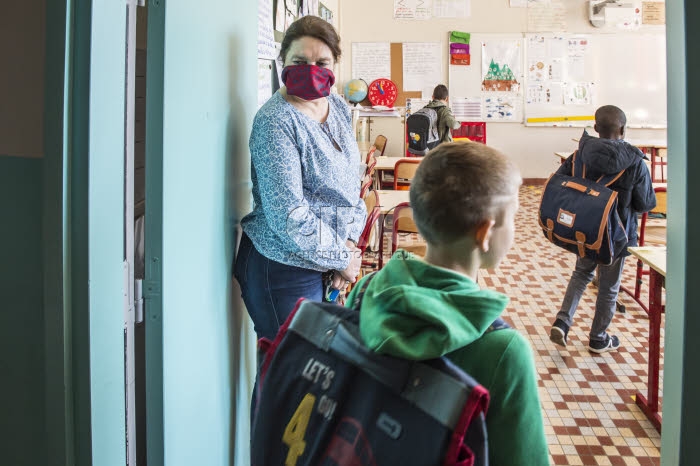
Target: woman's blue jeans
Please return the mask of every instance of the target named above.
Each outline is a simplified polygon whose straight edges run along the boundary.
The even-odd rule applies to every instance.
[[[234,266],[234,276],[239,282],[242,292],[242,297],[252,320],[258,338],[274,339],[279,329],[294,308],[298,299],[302,297],[315,301],[322,301],[324,286],[321,272],[283,264],[266,258],[257,251],[249,237],[244,233],[241,239]]]

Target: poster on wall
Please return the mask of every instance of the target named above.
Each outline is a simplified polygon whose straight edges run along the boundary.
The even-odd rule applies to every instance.
[[[258,59],[257,70],[258,89],[257,96],[257,104],[259,110],[272,95],[272,68],[273,62],[270,60],[262,59]]]
[[[482,49],[482,91],[489,92],[520,92],[522,53],[522,47],[521,40],[495,40],[481,43]]]
[[[356,42],[352,44],[352,72],[351,79],[362,79],[368,84],[378,78],[391,78],[391,51],[389,42]]]
[[[433,12],[432,14],[434,18],[462,18],[471,16],[471,0],[433,0]]]
[[[419,20],[428,20],[432,18],[433,13],[432,0],[394,0],[394,19]]]
[[[278,0],[276,6],[274,28],[276,31],[283,32],[286,30],[286,11],[285,4],[282,0]]]
[[[258,58],[273,60],[275,57],[274,42],[273,19],[273,0],[258,0],[258,30],[257,49]]]
[[[527,14],[528,20],[528,31],[535,32],[562,32],[567,30],[567,25],[566,16],[567,12],[565,4],[562,0],[550,0],[547,4],[533,3],[528,4]]]
[[[508,92],[503,94],[494,94],[482,97],[483,120],[487,121],[522,121],[520,104],[522,100],[520,96]]]
[[[323,19],[331,24],[333,24],[333,12],[323,4],[321,2],[319,5],[319,16]]]
[[[586,82],[579,82],[577,83],[570,83],[566,84],[566,91],[564,103],[567,105],[591,105],[593,101],[593,92],[594,84]]]
[[[442,66],[442,44],[438,42],[436,43],[419,43],[407,42],[402,45],[403,63],[403,89],[407,91],[421,91],[423,99],[428,99],[432,96],[432,92],[436,85],[443,83]]]

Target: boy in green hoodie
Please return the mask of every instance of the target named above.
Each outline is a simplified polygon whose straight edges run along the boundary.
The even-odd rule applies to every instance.
[[[525,338],[513,328],[485,333],[489,327],[504,311],[509,298],[497,292],[480,288],[476,281],[479,268],[494,269],[512,246],[514,234],[514,217],[518,207],[518,190],[522,180],[517,169],[507,157],[492,148],[476,143],[448,143],[439,146],[428,154],[421,163],[411,184],[410,197],[415,222],[427,245],[426,257],[421,260],[400,249],[373,278],[362,300],[360,314],[360,329],[363,340],[375,352],[415,360],[422,360],[446,356],[490,391],[490,403],[486,418],[489,442],[489,464],[538,466],[550,464],[537,386],[537,378],[530,346]],[[363,287],[359,283],[347,299],[353,301],[355,292]]]

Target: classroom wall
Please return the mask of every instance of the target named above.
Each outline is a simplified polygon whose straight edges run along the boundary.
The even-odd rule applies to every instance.
[[[164,463],[170,466],[247,464],[248,438],[237,440],[240,432],[247,433],[249,417],[237,407],[250,404],[250,392],[241,394],[237,385],[252,382],[253,371],[239,376],[239,365],[246,366],[239,348],[245,342],[253,355],[254,339],[246,340],[245,328],[240,328],[244,309],[231,303],[236,301],[231,288],[231,265],[233,250],[232,212],[249,205],[249,169],[248,136],[256,108],[254,97],[257,91],[256,57],[257,43],[257,2],[232,2],[228,0],[211,0],[204,9],[198,2],[171,2],[166,5],[163,122],[163,359]],[[149,38],[149,51],[156,46]]]
[[[339,80],[342,84],[351,78],[351,42],[442,42],[447,48],[449,31],[456,30],[474,33],[518,33],[527,32],[527,11],[523,8],[510,8],[507,0],[471,0],[471,17],[420,21],[393,20],[393,2],[370,0],[339,0],[340,32],[345,53],[341,61]],[[513,158],[519,166],[524,178],[546,178],[559,165],[552,152],[575,149],[575,144],[570,138],[580,136],[582,128],[527,127],[519,123],[488,123],[487,128],[487,143]],[[373,118],[371,129],[371,139],[381,132],[388,137],[386,155],[401,156],[403,148],[403,123],[400,118]],[[567,32],[575,33],[598,34],[602,31],[591,26],[587,19],[587,2],[564,1],[567,11]],[[666,136],[666,130],[630,129],[627,138],[662,138]],[[646,27],[638,32],[618,32],[622,34],[633,34],[654,31],[663,31],[663,27]],[[447,51],[443,59],[443,74],[447,82]]]

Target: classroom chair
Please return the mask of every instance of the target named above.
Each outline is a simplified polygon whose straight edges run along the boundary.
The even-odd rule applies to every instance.
[[[399,242],[400,238],[410,238],[412,241],[404,241],[401,248],[416,255],[421,257],[425,256],[426,250],[426,244],[420,236],[413,217],[412,210],[409,203],[401,203],[395,207],[393,214],[392,240],[391,250],[393,254],[399,246]]]
[[[657,203],[656,207],[648,213],[642,213],[639,230],[639,237],[638,242],[639,246],[651,245],[656,246],[666,246],[666,228],[667,200],[667,192],[666,187],[656,187],[654,190],[656,195]],[[649,270],[645,269],[642,261],[638,260],[637,265],[634,291],[622,285],[620,289],[629,295],[648,313],[648,305],[640,300],[643,277],[649,275]],[[655,218],[649,218],[649,214]],[[659,216],[663,218],[657,218]]]
[[[415,175],[419,164],[423,158],[402,158],[397,161],[394,166],[393,189],[396,190],[408,190],[410,186],[411,181]]]
[[[379,153],[377,156],[383,156],[386,148],[387,141],[388,141],[386,136],[382,135],[379,135],[375,138],[374,145]]]

